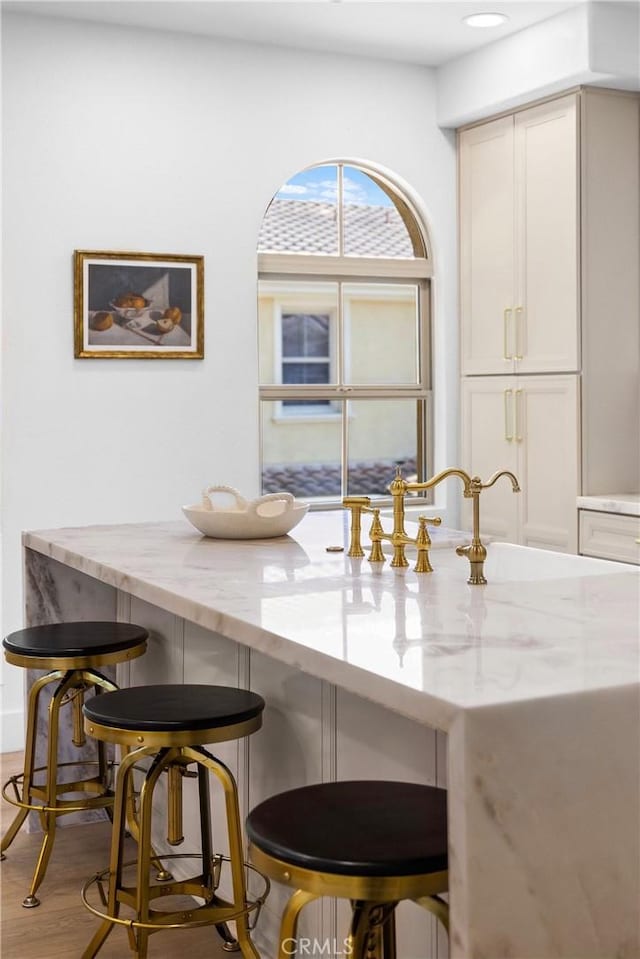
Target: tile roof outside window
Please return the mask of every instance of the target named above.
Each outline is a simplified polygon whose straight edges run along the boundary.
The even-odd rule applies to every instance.
[[[258,244],[259,252],[337,255],[338,251],[336,211],[336,204],[305,200],[289,200],[275,197],[264,216]],[[347,203],[344,207],[344,254],[355,256],[414,258],[412,243],[402,218],[394,206],[371,206]]]

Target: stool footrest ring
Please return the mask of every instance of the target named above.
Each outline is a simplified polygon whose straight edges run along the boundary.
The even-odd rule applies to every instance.
[[[33,784],[29,787],[30,799],[42,798],[42,802],[26,801],[24,795],[24,771],[11,777],[3,784],[1,792],[4,799],[13,806],[41,813],[50,812],[63,814],[90,809],[103,808],[113,805],[114,793],[102,780],[99,776],[77,781],[56,783],[56,793],[60,795],[71,792],[85,792],[91,794],[85,799],[61,800],[54,805],[47,805],[45,801],[46,786]],[[98,761],[88,759],[75,762],[58,763],[58,769],[71,766],[99,766]],[[33,774],[47,770],[46,765],[33,770]],[[14,796],[8,791],[13,786]],[[110,762],[109,769],[114,765]]]
[[[155,930],[177,928],[192,928],[232,921],[242,916],[252,916],[252,921],[248,926],[250,930],[254,928],[270,889],[270,880],[251,864],[244,862],[245,869],[259,877],[263,883],[261,894],[253,899],[247,900],[242,908],[217,896],[214,889],[209,891],[204,885],[188,893],[183,887],[198,883],[198,877],[152,887],[157,890],[157,900],[169,895],[191,895],[206,899],[204,904],[165,913],[159,910],[154,911],[154,921],[145,922],[130,918],[121,918],[102,911],[88,901],[88,889],[96,884],[103,906],[107,903],[104,887],[111,875],[109,868],[95,874],[84,883],[81,894],[84,905],[92,913],[103,920],[132,929]],[[200,858],[198,853],[183,853],[179,854],[158,855],[158,860],[193,859]],[[134,898],[125,887],[120,887],[119,892],[125,895],[118,900],[125,905],[129,905],[128,899]],[[137,864],[137,858],[122,864],[123,869]],[[215,856],[221,862],[231,862],[227,856]],[[199,912],[203,913],[202,918],[195,918]],[[181,921],[172,921],[179,916]]]

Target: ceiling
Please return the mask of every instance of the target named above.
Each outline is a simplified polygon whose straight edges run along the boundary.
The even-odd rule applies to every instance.
[[[3,10],[25,14],[59,17],[225,38],[298,49],[378,58],[428,66],[436,66],[585,2],[580,0],[408,0],[258,0],[99,0],[16,0],[2,4]],[[472,29],[462,22],[462,17],[475,12],[504,12],[510,17],[507,23],[494,29]]]

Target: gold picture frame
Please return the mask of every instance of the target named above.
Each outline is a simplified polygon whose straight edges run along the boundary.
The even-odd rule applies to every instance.
[[[202,359],[204,355],[204,257],[173,254],[75,250],[74,255],[74,356],[78,358],[159,359]]]

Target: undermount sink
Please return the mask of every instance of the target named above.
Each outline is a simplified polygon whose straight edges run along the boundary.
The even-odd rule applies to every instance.
[[[521,581],[539,581],[565,578],[586,577],[634,572],[634,567],[627,564],[541,549],[497,542],[493,542],[487,545],[487,558],[485,562],[485,572],[488,582]]]

